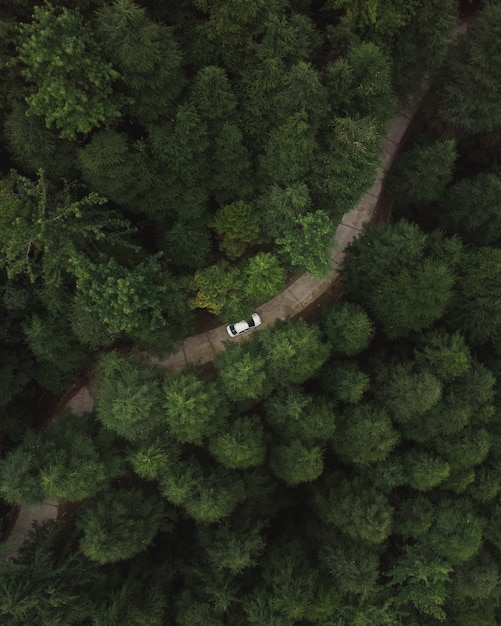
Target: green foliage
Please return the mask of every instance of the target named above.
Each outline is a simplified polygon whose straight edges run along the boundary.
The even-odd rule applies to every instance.
[[[406,546],[404,553],[389,573],[390,580],[389,584],[396,587],[396,599],[399,604],[412,604],[421,614],[430,615],[442,622],[446,616],[443,607],[446,595],[446,587],[452,567],[446,560],[429,554],[423,545],[417,544],[412,546]]]
[[[255,217],[255,211],[253,206],[242,201],[238,201],[222,207],[218,209],[210,223],[211,228],[213,228],[221,241],[220,247],[226,254],[229,259],[233,260],[243,255],[248,245],[258,243],[260,238],[260,226]]]
[[[472,559],[455,568],[452,580],[454,595],[459,599],[467,598],[470,599],[485,599],[494,592],[499,583],[499,569],[496,560],[485,548]]]
[[[451,140],[442,140],[428,145],[417,143],[396,160],[389,179],[389,187],[397,202],[400,207],[436,201],[441,198],[446,187],[452,178],[454,163],[457,157],[455,141]]]
[[[253,303],[260,304],[269,300],[280,292],[284,288],[285,280],[285,271],[274,254],[265,252],[260,252],[249,259],[245,268],[245,277],[244,292],[246,297]]]
[[[427,543],[434,552],[454,565],[468,560],[479,551],[482,541],[484,522],[475,512],[470,501],[463,499],[457,499],[443,498],[437,506],[436,519],[427,536]]]
[[[238,574],[244,570],[257,564],[257,559],[262,553],[266,544],[260,524],[252,525],[244,521],[231,519],[214,525],[199,527],[197,537],[211,564],[216,570],[228,570],[233,574]]]
[[[56,626],[76,623],[86,621],[92,617],[94,606],[92,594],[95,588],[106,583],[103,574],[77,551],[71,545],[61,551],[61,537],[55,522],[50,521],[33,527],[15,559],[2,559],[0,566],[0,621],[11,626],[23,626],[27,624],[50,624]]]
[[[343,270],[344,284],[347,293],[362,304],[382,325],[385,332],[392,338],[403,337],[414,331],[429,327],[437,319],[441,317],[450,301],[455,278],[451,268],[460,249],[459,242],[439,240],[437,245],[443,248],[438,255],[433,248],[436,244],[414,225],[401,221],[394,225],[381,224],[367,227],[361,236],[347,247]],[[426,301],[426,307],[421,306]]]
[[[439,379],[445,382],[450,381],[467,372],[470,367],[471,359],[470,351],[463,337],[458,333],[451,334],[447,333],[443,330],[438,330],[425,334],[422,338],[421,345],[415,351],[415,358],[418,363],[430,368]]]
[[[366,41],[353,43],[349,49],[346,55],[327,65],[325,69],[325,77],[329,93],[329,100],[336,115],[341,116],[357,115],[361,117],[372,117],[381,123],[385,123],[392,113],[394,99],[391,82],[391,65],[388,58],[376,44]]]
[[[270,186],[264,193],[259,200],[260,216],[263,223],[263,228],[264,234],[272,238],[276,238],[290,230],[295,223],[295,219],[307,210],[311,208],[311,201],[309,189],[304,183],[295,183],[284,188],[277,185]]]
[[[437,217],[440,223],[445,230],[459,235],[464,241],[479,246],[499,245],[501,238],[501,208],[500,203],[501,179],[496,173],[481,173],[476,176],[462,179],[449,187],[437,211]]]
[[[140,477],[146,480],[160,480],[162,476],[168,473],[173,465],[179,461],[180,453],[180,447],[174,443],[169,439],[165,439],[160,436],[143,444],[140,441],[130,452],[128,458],[136,474]]]
[[[295,217],[290,228],[282,233],[276,240],[279,252],[291,266],[297,269],[305,270],[315,277],[320,278],[325,278],[331,269],[330,252],[334,242],[334,227],[326,212],[320,210]]]
[[[218,376],[229,399],[233,401],[248,400],[257,400],[268,394],[270,390],[270,385],[266,374],[264,357],[248,350],[246,346],[233,344],[227,346],[224,351],[217,354],[214,362],[218,371]]]
[[[334,578],[336,584],[343,593],[351,593],[360,596],[365,596],[373,592],[376,586],[379,573],[379,553],[370,547],[343,537],[341,541],[330,541],[326,536],[326,545],[321,549],[320,558]]]
[[[156,493],[148,493],[138,487],[123,487],[100,496],[99,500],[87,502],[76,520],[77,527],[82,530],[83,536],[80,542],[81,550],[88,558],[101,564],[110,563],[131,558],[147,548],[159,530],[165,516],[165,505]]]
[[[96,127],[110,122],[120,116],[119,100],[113,96],[113,84],[120,76],[104,58],[92,29],[77,9],[57,8],[46,2],[43,6],[35,6],[31,22],[22,24],[20,28],[20,40],[17,51],[19,60],[24,66],[21,72],[27,83],[26,100],[29,114],[43,116],[48,127],[54,125],[59,131],[61,137],[73,139],[80,133],[86,134]]]
[[[449,464],[444,460],[423,450],[413,449],[405,456],[405,468],[409,485],[415,489],[422,491],[430,490],[448,478],[450,471]]]
[[[304,443],[323,443],[331,439],[335,429],[335,417],[333,405],[325,399],[307,394],[297,387],[290,387],[272,395],[265,403],[266,420],[281,440],[291,441],[296,439]]]
[[[349,479],[341,474],[334,473],[326,476],[324,483],[313,496],[315,509],[321,520],[329,526],[335,526],[354,541],[372,544],[377,544],[382,542],[390,535],[392,528],[393,508],[386,497],[376,489],[368,484],[361,478],[357,477]]]
[[[97,12],[97,30],[104,49],[121,73],[128,92],[131,94],[129,105],[133,115],[138,117],[143,123],[160,119],[169,113],[173,102],[178,96],[185,82],[181,68],[182,57],[171,30],[147,17],[146,10],[131,0],[117,0],[99,8]]]
[[[28,430],[21,445],[10,451],[0,464],[0,495],[7,502],[11,504],[28,505],[43,502],[44,496],[39,476],[44,460],[44,451],[40,445],[41,441],[35,432]]]
[[[323,470],[323,451],[321,447],[305,443],[299,440],[293,440],[288,443],[277,445],[271,447],[270,464],[272,470],[274,474],[288,485],[293,486],[303,483],[312,481],[318,478],[321,474]]]
[[[230,469],[245,469],[263,464],[266,451],[264,432],[258,417],[242,417],[236,419],[210,439],[208,448],[213,457],[224,466]]]
[[[120,356],[115,352],[109,352],[102,357],[96,369],[96,409],[97,415],[103,425],[119,435],[133,441],[145,439],[164,422],[161,405],[162,399],[159,385],[154,376],[153,371],[140,360],[133,357],[125,358]]]
[[[397,93],[405,96],[415,91],[422,81],[424,72],[432,73],[436,71],[446,52],[446,47],[449,41],[450,34],[457,21],[457,2],[453,0],[420,0],[414,4],[416,9],[412,19],[398,31],[392,56],[393,60],[394,83]]]
[[[427,412],[442,398],[442,384],[434,375],[427,371],[413,371],[411,363],[393,363],[388,365],[379,364],[378,383],[376,393],[379,400],[390,412],[395,421],[403,423]]]
[[[472,26],[467,37],[460,38],[446,60],[440,73],[438,114],[444,122],[458,127],[465,132],[474,133],[491,132],[499,129],[499,100],[496,96],[501,80],[500,66],[497,61],[501,53],[500,44],[501,7],[494,3],[485,6]]]
[[[194,443],[199,445],[209,436],[217,430],[225,413],[224,401],[219,394],[215,384],[203,381],[190,373],[179,373],[167,378],[163,386],[163,405],[165,413],[165,422],[169,432],[175,439],[182,443]]]
[[[498,335],[501,325],[501,301],[499,297],[501,290],[501,249],[484,247],[465,251],[460,265],[459,272],[460,279],[457,286],[455,299],[452,304],[450,316],[451,325],[466,337],[471,345],[478,345]]]
[[[363,308],[356,304],[350,303],[343,303],[329,311],[324,322],[325,332],[335,351],[347,356],[355,356],[367,348],[374,333],[374,328],[373,324]]]
[[[345,412],[339,424],[333,443],[334,451],[343,459],[356,465],[363,466],[385,459],[400,440],[398,432],[393,428],[391,420],[386,412],[376,406],[368,404],[360,404]]]
[[[277,386],[283,387],[291,384],[298,384],[308,379],[318,370],[328,357],[330,350],[330,345],[321,341],[319,328],[314,325],[310,325],[304,322],[293,322],[289,321],[280,325],[272,331],[259,333],[257,339],[266,362],[266,367],[272,382]]]
[[[370,380],[368,375],[360,369],[356,363],[352,362],[345,362],[341,363],[333,363],[323,370],[321,374],[320,380],[323,390],[330,396],[342,402],[353,404],[357,404],[362,398],[364,394],[370,388]]]
[[[212,265],[196,272],[192,280],[191,287],[196,293],[195,297],[190,301],[193,308],[206,308],[212,313],[216,315],[220,314],[228,305],[230,297],[233,293],[241,290],[242,286],[242,278],[237,268],[233,266],[229,266],[222,262],[216,265]]]
[[[143,336],[162,330],[165,325],[163,310],[169,286],[166,280],[165,272],[156,257],[152,256],[146,261],[129,268],[111,259],[95,264],[82,257],[74,260],[73,269],[77,279],[77,292],[83,300],[87,312],[92,313],[106,326],[111,336],[123,334]],[[175,288],[174,280],[170,279],[171,286]]]

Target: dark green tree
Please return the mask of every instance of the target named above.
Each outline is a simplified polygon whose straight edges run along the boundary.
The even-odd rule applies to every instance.
[[[323,325],[328,338],[332,344],[335,351],[347,356],[354,356],[367,348],[374,333],[374,329],[373,324],[365,311],[359,305],[351,303],[343,303],[329,311]]]
[[[106,583],[103,574],[74,548],[70,537],[61,537],[60,532],[55,522],[50,521],[34,527],[14,559],[2,559],[0,563],[0,622],[14,626],[22,626],[26,624],[48,624],[60,626],[90,620],[94,611],[94,595],[99,587]],[[61,548],[62,541],[66,545]]]
[[[370,379],[368,375],[360,369],[357,363],[348,361],[344,361],[341,363],[332,363],[322,370],[320,376],[320,380],[322,388],[327,395],[342,402],[357,404],[370,387]]]
[[[338,428],[332,442],[334,451],[343,459],[351,463],[362,467],[375,462],[384,460],[398,443],[400,439],[399,433],[393,427],[391,420],[386,411],[374,405],[364,403],[346,411],[338,422]]]
[[[274,474],[289,486],[294,486],[303,483],[310,482],[318,478],[323,471],[323,450],[320,446],[294,439],[287,443],[272,445],[270,452],[270,465]]]
[[[501,7],[494,3],[485,6],[469,30],[468,36],[459,38],[456,45],[449,54],[440,73],[438,85],[439,93],[438,115],[446,123],[459,127],[462,131],[472,133],[492,132],[499,129],[499,101],[495,95],[501,83],[500,67],[497,61],[501,53],[500,42]]]
[[[148,493],[141,488],[137,487],[124,487],[102,494],[97,501],[88,501],[80,513],[76,521],[76,526],[84,533],[80,543],[81,550],[88,558],[101,564],[114,562],[129,559],[144,550],[151,544],[167,516],[172,517],[172,513],[167,514],[165,505],[161,498],[155,493]]]
[[[208,448],[213,457],[224,466],[230,469],[244,469],[264,464],[266,449],[264,430],[258,417],[239,417],[223,426],[211,439]]]
[[[444,140],[429,144],[416,142],[410,149],[397,159],[389,177],[389,188],[399,207],[406,207],[412,205],[430,203],[440,199],[443,195],[445,189],[452,179],[454,163],[457,157],[456,146],[454,140]]]

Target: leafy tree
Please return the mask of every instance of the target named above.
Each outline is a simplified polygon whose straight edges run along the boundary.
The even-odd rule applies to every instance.
[[[144,442],[140,441],[133,445],[129,451],[128,459],[132,465],[135,472],[138,476],[146,480],[160,480],[162,476],[169,472],[173,464],[179,461],[181,450],[179,445],[172,441],[171,437],[159,435],[155,438]]]
[[[266,420],[281,440],[291,441],[296,439],[304,443],[323,443],[331,439],[335,429],[335,417],[333,405],[322,397],[315,397],[305,393],[298,387],[289,387],[274,394],[266,401],[265,406]]]
[[[417,143],[410,149],[398,158],[392,170],[389,180],[390,190],[395,197],[399,206],[404,207],[408,205],[427,203],[435,201],[441,198],[446,187],[452,178],[454,163],[457,157],[455,142],[451,140],[442,140],[428,145]]]
[[[259,304],[263,303],[270,299],[283,289],[285,281],[285,271],[274,254],[265,252],[259,252],[248,260],[245,270],[246,278],[244,288],[245,294],[250,301]]]
[[[102,130],[93,135],[92,139],[78,152],[77,161],[84,180],[90,187],[111,200],[128,208],[136,210],[140,209],[143,198],[153,185],[153,167],[149,156],[145,150],[144,143],[140,141],[131,142],[126,134],[117,132],[113,130]]]
[[[449,42],[450,34],[457,20],[457,3],[453,0],[421,0],[413,4],[416,8],[410,21],[401,28],[397,34],[392,56],[394,68],[394,83],[397,93],[404,95],[411,93],[419,86],[425,71],[431,74],[436,71],[446,52],[446,48]]]
[[[266,362],[266,367],[272,381],[275,385],[283,387],[289,384],[298,384],[310,378],[321,366],[329,356],[330,346],[326,343],[322,343],[318,327],[304,322],[285,322],[271,331],[259,333],[258,338],[259,345]]]
[[[358,405],[344,413],[338,427],[333,443],[334,451],[347,461],[356,465],[365,466],[375,462],[384,460],[398,443],[400,438],[398,432],[393,428],[392,423],[386,411],[368,403]]]
[[[342,215],[353,207],[373,181],[379,162],[380,135],[379,124],[372,116],[341,116],[335,118],[324,136],[324,145],[313,165],[311,180],[312,198],[317,209],[325,211],[338,223]]]
[[[301,483],[310,482],[318,478],[321,474],[323,470],[323,451],[320,446],[298,440],[291,440],[290,442],[279,445],[271,446],[270,465],[274,474],[288,485],[292,487]]]
[[[238,474],[230,472],[225,468],[218,466],[207,466],[203,468],[195,459],[182,461],[171,468],[171,472],[160,479],[160,487],[163,494],[170,502],[184,508],[187,514],[199,523],[210,523],[218,521],[230,515],[237,505],[246,499],[245,487],[242,477]]]
[[[249,400],[258,400],[270,393],[271,387],[266,373],[264,357],[249,350],[247,346],[234,344],[229,346],[223,351],[217,354],[214,362],[218,371],[218,377],[229,399],[234,401]]]
[[[393,509],[386,497],[361,477],[355,477],[351,479],[341,473],[332,473],[325,476],[323,483],[313,494],[314,509],[321,521],[329,526],[335,526],[354,541],[372,544],[377,544],[382,542],[390,535],[392,527]]]
[[[370,386],[370,380],[368,375],[354,362],[347,361],[347,362],[329,364],[321,373],[320,380],[324,392],[330,396],[345,403],[356,404],[361,400],[364,393],[368,391]]]
[[[190,219],[186,220],[181,218],[174,223],[165,237],[165,242],[159,242],[160,248],[164,253],[164,256],[174,265],[178,266],[183,270],[194,271],[208,265],[212,259],[212,253],[213,243],[210,230],[206,227],[204,223],[195,223]]]
[[[315,277],[320,278],[325,278],[331,269],[330,252],[334,242],[334,227],[326,212],[321,210],[297,216],[293,219],[290,229],[284,231],[276,240],[279,252],[293,268],[305,270]]]
[[[465,335],[470,344],[477,345],[497,336],[501,327],[501,307],[498,295],[501,289],[501,250],[494,248],[483,247],[465,251],[458,271],[460,279],[457,284],[455,298],[451,306],[450,322],[454,329]]]
[[[104,58],[90,24],[86,22],[78,9],[69,9],[65,7],[55,7],[48,2],[41,6],[35,6],[31,22],[22,24],[20,28],[20,39],[17,51],[19,61],[23,66],[21,72],[26,82],[26,99],[29,114],[43,116],[48,127],[54,125],[59,131],[62,138],[74,139],[80,133],[87,134],[94,128],[111,122],[120,116],[120,102],[113,95],[113,84],[120,76]]]
[[[415,489],[422,491],[430,490],[448,478],[450,471],[449,464],[444,460],[423,450],[417,449],[413,449],[405,456],[405,467],[408,483]]]
[[[436,512],[436,519],[427,536],[427,542],[429,546],[435,553],[454,565],[468,560],[478,552],[482,544],[484,521],[476,514],[471,501],[464,499],[443,498],[438,505]]]
[[[216,460],[224,466],[230,469],[245,469],[263,464],[266,451],[264,432],[258,417],[241,417],[236,419],[219,431],[209,442],[209,451]]]
[[[336,584],[343,593],[355,594],[359,596],[366,596],[375,590],[379,575],[379,553],[370,546],[349,539],[345,537],[334,537],[326,535],[326,545],[320,550],[320,559],[333,577]]]
[[[405,336],[411,332],[426,328],[443,315],[452,295],[452,288],[455,278],[451,268],[460,250],[459,241],[439,241],[438,256],[432,241],[414,225],[401,221],[394,225],[377,225],[367,227],[362,235],[349,245],[346,251],[343,270],[344,283],[347,294],[358,301],[382,324],[384,332],[392,338]],[[423,307],[421,302],[426,302],[427,306]]]
[[[303,111],[307,114],[307,118],[314,128],[318,128],[324,121],[329,112],[326,88],[322,85],[320,73],[309,63],[302,61],[291,66],[283,78],[282,85],[274,99],[276,107],[274,113],[278,120],[284,122],[293,115]]]
[[[191,88],[191,101],[201,117],[208,122],[209,129],[217,132],[223,122],[230,122],[234,121],[234,115],[237,105],[237,101],[235,96],[232,91],[231,86],[225,71],[222,67],[212,66],[205,66],[199,70],[193,81]]]
[[[310,124],[306,113],[302,111],[292,115],[283,123],[271,130],[268,143],[260,160],[261,175],[264,180],[268,180],[270,185],[280,185],[286,187],[295,183],[304,181],[309,172],[317,150],[314,131]]]
[[[15,559],[2,559],[0,565],[0,620],[5,624],[20,626],[30,623],[61,625],[86,621],[91,618],[94,610],[94,594],[97,588],[105,583],[104,576],[98,569],[71,546],[66,538],[66,546],[61,550],[61,536],[55,522],[50,521],[40,525],[35,525],[20,549]]]
[[[357,115],[361,117],[372,117],[381,123],[385,123],[392,113],[394,98],[391,82],[391,69],[390,60],[377,45],[369,41],[354,42],[351,45],[346,54],[326,66],[324,73],[329,95],[329,101],[335,114],[341,116]]]
[[[306,211],[311,208],[311,202],[310,193],[307,185],[303,183],[295,183],[284,188],[277,185],[273,185],[268,188],[259,199],[260,216],[263,223],[263,235],[267,234],[272,238],[276,238],[291,229],[295,222],[295,219]]]
[[[499,582],[499,569],[496,561],[492,555],[484,548],[472,559],[455,568],[452,578],[453,594],[458,600],[466,598],[471,599],[485,599],[495,591]]]
[[[70,179],[75,178],[76,166],[77,146],[69,140],[61,139],[53,129],[48,129],[41,117],[27,115],[28,106],[23,102],[15,102],[5,115],[4,124],[5,137],[9,152],[14,161],[29,173],[34,174],[41,170],[45,171],[48,177],[60,180],[61,176]]]
[[[262,553],[265,548],[266,542],[262,532],[262,524],[253,525],[246,521],[242,521],[231,518],[215,525],[198,527],[197,537],[212,566],[218,570],[228,570],[233,574],[239,574],[244,570],[257,564],[257,559]]]
[[[423,545],[417,544],[405,546],[404,553],[389,572],[389,585],[395,587],[396,599],[399,604],[412,604],[421,614],[430,615],[442,621],[447,617],[442,607],[446,597],[446,585],[453,567],[446,560],[429,553]]]
[[[381,363],[377,365],[379,369],[376,395],[385,408],[390,411],[394,420],[398,422],[403,423],[427,412],[442,398],[442,384],[434,375],[427,371],[413,371],[411,363],[391,363],[387,365]]]
[[[367,348],[374,333],[374,328],[370,319],[362,307],[353,303],[343,303],[329,311],[324,322],[325,331],[329,340],[332,344],[335,351],[347,356],[354,356]]]
[[[417,494],[406,498],[401,501],[395,512],[395,531],[407,539],[417,539],[423,537],[426,541],[426,536],[434,521],[436,516],[435,507],[431,500],[421,494]]]
[[[444,122],[455,125],[465,132],[475,133],[490,132],[499,129],[499,101],[495,96],[501,81],[500,67],[496,60],[500,53],[500,19],[501,7],[496,4],[488,4],[482,10],[469,32],[468,37],[459,38],[456,45],[449,54],[440,73],[438,114]]]
[[[436,214],[441,225],[445,230],[459,235],[464,241],[479,246],[486,246],[499,244],[501,237],[500,204],[501,178],[494,173],[481,173],[476,176],[462,179],[449,187],[441,202]]]
[[[232,292],[240,291],[242,286],[242,280],[239,269],[226,263],[222,262],[216,265],[212,265],[208,267],[197,271],[192,279],[191,288],[197,293],[191,303],[191,307],[206,308],[212,313],[218,315],[228,306],[229,300]]]
[[[217,202],[222,204],[232,202],[238,198],[248,198],[253,190],[253,183],[251,169],[250,153],[245,144],[243,134],[238,126],[225,121],[215,139],[212,160],[211,158],[212,170],[210,184],[210,190]]]
[[[182,55],[170,29],[154,21],[147,16],[146,10],[131,0],[118,0],[98,8],[96,26],[103,47],[116,67],[120,70],[127,90],[131,97],[129,105],[133,115],[138,117],[141,122],[150,122],[162,118],[170,112],[173,101],[178,97],[185,82],[181,67]]]
[[[41,445],[40,437],[35,432],[30,430],[26,434],[21,445],[10,451],[0,463],[1,472],[0,477],[0,495],[7,503],[23,505],[37,504],[43,501],[44,495],[40,481],[40,471],[43,466],[44,458],[44,450]]]
[[[241,201],[237,201],[218,209],[210,223],[211,228],[213,228],[221,241],[220,246],[221,250],[225,252],[229,259],[235,259],[242,256],[248,246],[259,242],[260,238],[260,228],[259,223],[255,218],[255,211],[252,205]]]
[[[158,330],[169,337],[166,315],[168,301],[175,302],[177,307],[184,307],[179,297],[182,295],[181,284],[167,274],[160,264],[158,256],[149,256],[146,261],[136,264],[132,269],[112,259],[102,259],[97,263],[90,263],[88,259],[81,257],[73,261],[73,271],[77,280],[77,293],[82,299],[87,311],[95,315],[106,328],[112,337],[123,334],[147,340],[151,338],[158,343]]]
[[[54,498],[60,501],[77,502],[93,497],[108,487],[112,480],[124,474],[123,462],[113,448],[113,437],[109,432],[102,429],[98,431],[84,421],[82,416],[58,416],[58,423],[45,434],[45,449],[39,478],[45,497]]]
[[[167,378],[163,386],[163,403],[165,414],[165,421],[171,435],[181,443],[194,443],[200,445],[206,437],[215,432],[226,412],[224,402],[220,396],[214,383],[206,382],[191,373],[178,373]]]
[[[146,549],[155,537],[161,526],[166,514],[165,506],[162,500],[154,493],[148,493],[138,487],[123,487],[100,496],[99,501],[89,501],[83,508],[76,521],[77,527],[82,530],[83,536],[80,542],[81,550],[88,558],[101,564],[114,562],[130,558]]]
[[[103,425],[119,435],[133,441],[147,439],[164,421],[161,405],[162,399],[160,388],[152,370],[139,360],[133,357],[125,358],[120,356],[115,352],[110,352],[102,357],[96,370],[95,378],[97,395],[96,400],[96,412]]]
[[[342,11],[342,20],[350,30],[389,45],[394,37],[402,27],[410,21],[416,10],[415,3],[408,3],[401,0],[392,0],[382,5],[378,1],[360,0],[353,2],[346,0],[329,0],[328,6],[332,9]]]
[[[459,333],[450,334],[442,329],[424,334],[419,341],[418,346],[415,350],[415,358],[418,363],[431,369],[436,376],[442,381],[447,382],[452,380],[466,373],[470,366],[471,360],[470,350],[464,339]]]

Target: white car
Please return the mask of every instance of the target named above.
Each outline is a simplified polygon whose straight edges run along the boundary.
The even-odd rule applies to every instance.
[[[262,324],[262,322],[260,317],[257,313],[253,313],[250,320],[243,320],[237,323],[228,325],[226,329],[230,337],[235,337],[245,333]]]

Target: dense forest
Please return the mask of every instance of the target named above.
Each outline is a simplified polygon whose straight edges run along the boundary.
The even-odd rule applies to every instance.
[[[494,626],[501,622],[501,323],[501,5],[493,1],[476,6],[441,0],[287,0],[67,1],[33,6],[25,0],[12,0],[0,9],[1,53],[0,305],[2,309],[0,380],[1,423],[0,495],[8,506],[35,504],[52,497],[65,505],[60,520],[37,527],[14,559],[0,561],[0,624],[54,626],[282,626],[316,624],[320,626]],[[374,179],[383,131],[399,103],[421,86],[426,72],[430,86],[404,147],[386,180],[393,221],[368,226],[346,251],[343,269],[344,300],[324,305],[315,321],[287,320],[256,333],[248,343],[229,345],[210,366],[168,373],[151,359],[208,321],[234,321],[281,290],[288,274],[304,270],[321,277],[330,266],[327,251],[342,214],[353,206]],[[96,396],[95,412],[81,417],[62,412],[53,420],[41,409],[40,394],[58,394],[83,371],[88,371]],[[462,10],[477,10],[467,34],[451,41],[452,29]]]

